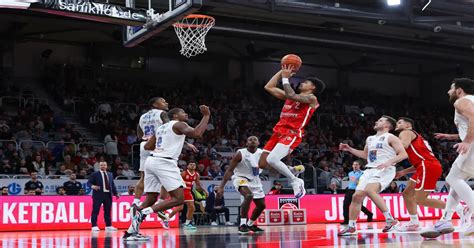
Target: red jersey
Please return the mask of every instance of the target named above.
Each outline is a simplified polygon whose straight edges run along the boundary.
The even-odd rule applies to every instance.
[[[434,155],[432,151],[431,147],[427,141],[423,139],[423,137],[414,131],[413,132],[415,133],[416,137],[413,141],[412,139],[410,146],[406,149],[406,151],[408,155],[409,162],[415,167],[417,167],[421,165],[423,161],[431,162],[435,162],[439,163],[439,162]]]
[[[273,131],[282,134],[291,134],[296,135],[301,138],[303,135],[305,126],[308,124],[312,116],[315,111],[319,106],[319,104],[313,108],[309,104],[298,102],[287,99],[282,109],[279,122],[274,126]]]
[[[186,185],[186,189],[187,189],[191,190],[194,184],[194,183],[197,179],[198,174],[195,170],[194,174],[191,174],[187,169],[185,172],[185,176],[184,174],[183,179]]]

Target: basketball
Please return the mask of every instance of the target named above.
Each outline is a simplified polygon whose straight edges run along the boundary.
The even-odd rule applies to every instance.
[[[281,65],[292,65],[294,66],[294,70],[292,71],[296,72],[299,70],[302,64],[302,60],[301,59],[298,55],[292,54],[287,54],[289,55],[285,55],[281,60]]]

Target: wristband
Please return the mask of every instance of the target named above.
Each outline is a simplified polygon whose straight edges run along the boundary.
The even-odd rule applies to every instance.
[[[282,78],[282,83],[283,85],[288,84],[290,84],[289,79],[287,78]]]

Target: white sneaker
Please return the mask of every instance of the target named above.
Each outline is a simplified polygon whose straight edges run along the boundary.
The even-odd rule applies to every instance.
[[[225,225],[228,226],[234,226],[234,223],[230,222],[226,222]]]
[[[214,221],[211,223],[211,226],[218,226],[218,223]]]
[[[452,233],[454,230],[454,228],[451,222],[452,221],[440,220],[435,225],[435,226],[424,229],[420,234],[422,237],[429,238],[436,238],[444,234]]]
[[[420,231],[421,229],[419,224],[417,224],[409,222],[410,223],[404,224],[406,225],[396,227],[396,230],[402,232],[411,232]]]
[[[100,230],[97,226],[93,226],[95,227],[92,227],[91,231],[92,229],[92,232],[99,232]]]
[[[303,180],[299,178],[295,178],[291,183],[294,193],[295,198],[301,198],[305,196],[306,192],[305,188],[304,187],[304,182]]]
[[[465,236],[469,236],[474,235],[474,225],[472,224],[465,230],[464,234]]]
[[[298,165],[294,166],[288,166],[289,170],[297,177],[297,176],[305,171],[305,167],[302,165]]]
[[[458,207],[456,207],[456,212],[460,218],[460,222],[459,227],[462,228],[467,228],[471,226],[471,220],[472,214],[469,210],[469,207],[466,205],[458,205]]]
[[[117,231],[118,229],[112,226],[107,226],[105,229],[105,231],[111,232],[112,231]]]

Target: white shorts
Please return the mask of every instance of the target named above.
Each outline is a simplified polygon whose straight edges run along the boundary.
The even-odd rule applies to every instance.
[[[177,166],[177,161],[169,159],[162,158],[149,156],[146,161],[145,166],[144,191],[147,193],[159,193],[162,186],[169,192],[185,186],[184,182],[181,176],[179,168]]]
[[[452,167],[456,167],[460,169],[469,176],[474,177],[474,144],[471,144],[469,151],[465,154],[459,155],[458,156],[453,163]]]
[[[140,164],[139,171],[145,171],[145,163],[147,159],[151,154],[151,151],[145,150],[144,145],[145,147],[146,141],[144,141],[140,143]]]
[[[237,192],[238,190],[239,192],[239,187],[244,186],[248,187],[251,192],[253,193],[254,199],[261,199],[265,197],[265,195],[260,178],[256,178],[252,180],[246,179],[248,178],[236,176],[234,175],[232,178],[233,184]]]
[[[396,170],[395,166],[390,166],[390,167],[383,170],[373,168],[369,168],[365,170],[363,174],[360,178],[357,186],[356,189],[357,190],[365,191],[366,186],[371,183],[380,183],[381,187],[379,192],[383,191],[384,189],[388,187],[395,177],[396,171]]]

